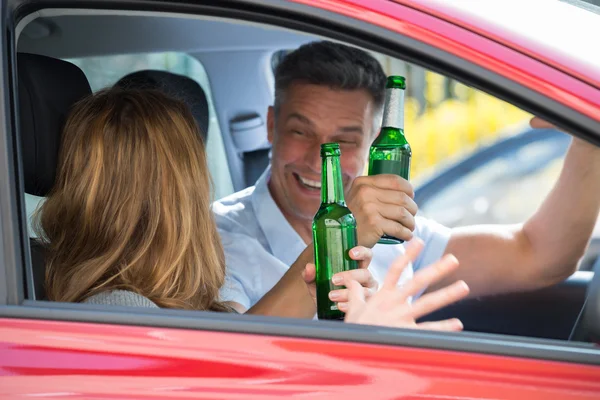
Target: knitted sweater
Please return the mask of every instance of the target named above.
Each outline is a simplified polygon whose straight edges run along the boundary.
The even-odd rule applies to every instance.
[[[134,292],[123,290],[115,290],[98,293],[84,300],[84,303],[92,304],[109,305],[121,306],[142,307],[159,308],[157,305],[147,298]]]

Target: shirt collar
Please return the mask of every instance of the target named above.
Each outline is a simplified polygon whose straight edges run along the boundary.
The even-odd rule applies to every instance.
[[[306,245],[300,236],[288,222],[275,202],[268,188],[268,182],[270,178],[270,165],[257,181],[252,196],[252,203],[257,220],[266,238],[273,255],[287,265],[291,265],[305,248]]]

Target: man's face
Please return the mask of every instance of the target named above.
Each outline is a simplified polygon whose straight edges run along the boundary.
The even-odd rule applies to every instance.
[[[324,143],[336,142],[340,144],[342,177],[346,193],[353,180],[363,172],[368,154],[369,147],[374,137],[373,132],[375,107],[371,95],[365,90],[348,91],[334,90],[323,86],[308,84],[294,84],[289,87],[282,100],[276,117],[272,106],[268,113],[268,138],[272,145],[271,180],[269,185],[272,195],[284,214],[289,218],[312,220],[320,205],[321,167],[320,146]]]

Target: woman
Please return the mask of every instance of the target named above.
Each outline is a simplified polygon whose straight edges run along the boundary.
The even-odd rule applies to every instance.
[[[186,105],[157,91],[113,88],[95,94],[79,102],[70,113],[63,132],[56,183],[41,209],[38,230],[47,247],[47,291],[49,299],[58,301],[200,310],[233,311],[217,298],[224,281],[225,269],[224,255],[210,208],[210,180],[203,146],[195,120]],[[396,286],[402,268],[417,255],[421,245],[415,242],[390,270],[384,287],[369,301],[365,300],[363,286],[372,287],[374,281],[368,272],[344,275],[351,290],[342,290],[342,302],[347,311],[346,320],[352,322],[413,326],[418,315],[411,312],[421,300],[407,306],[406,299],[429,283],[456,268],[457,262],[449,256],[420,280],[399,291]],[[467,294],[466,285],[462,283],[448,292],[426,295],[420,313],[430,310],[432,304],[451,302]],[[298,284],[282,280],[271,295],[267,294],[249,313],[260,312],[261,302],[278,301],[293,289],[297,293]],[[309,307],[314,307],[314,266],[308,265],[301,277],[293,277],[309,287],[302,299]],[[367,265],[371,255],[368,249],[358,247],[359,258]],[[460,321],[445,321],[444,328],[461,329]]]

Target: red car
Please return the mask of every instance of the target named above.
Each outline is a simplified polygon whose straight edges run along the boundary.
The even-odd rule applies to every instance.
[[[109,307],[44,301],[43,261],[35,247],[30,246],[29,215],[47,191],[48,164],[56,151],[61,118],[78,96],[102,86],[120,79],[126,55],[161,53],[145,59],[163,62],[200,63],[202,67],[181,66],[210,88],[208,115],[204,115],[217,191],[230,192],[252,184],[254,173],[269,160],[262,120],[272,97],[271,61],[278,50],[289,49],[316,38],[331,38],[394,57],[434,71],[481,90],[542,117],[600,146],[600,9],[594,2],[549,0],[539,1],[379,0],[145,1],[5,0],[0,11],[3,31],[0,100],[0,398],[105,399],[155,399],[188,398],[219,399],[357,398],[382,399],[600,399],[600,311],[600,276],[588,271],[578,272],[561,284],[538,291],[462,301],[427,318],[460,317],[466,327],[463,333],[443,333],[218,313]],[[65,58],[85,72],[85,79],[77,81],[76,69],[61,67]],[[91,68],[106,59],[106,68]],[[186,56],[170,59],[174,52]],[[127,65],[132,71],[143,67]]]

